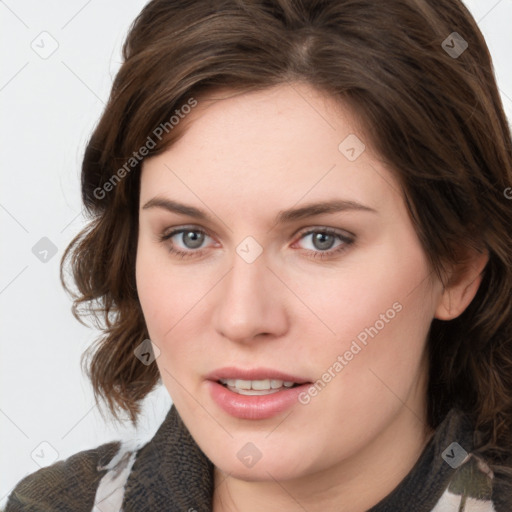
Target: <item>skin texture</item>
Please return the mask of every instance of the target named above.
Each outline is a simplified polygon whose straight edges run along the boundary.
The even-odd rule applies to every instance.
[[[426,425],[426,389],[427,379],[426,338],[432,318],[450,319],[459,315],[475,296],[486,257],[480,254],[464,272],[453,270],[451,285],[444,288],[430,268],[407,212],[397,181],[372,151],[349,110],[306,84],[288,84],[257,92],[239,94],[219,92],[202,100],[187,117],[187,133],[172,148],[144,162],[141,179],[139,234],[136,271],[138,292],[150,336],[161,352],[156,361],[163,381],[192,436],[215,466],[214,511],[334,510],[355,512],[367,510],[393,490],[413,466],[432,433]],[[263,420],[235,419],[219,408],[210,396],[205,375],[224,366],[273,368],[315,382],[347,351],[358,334],[376,323],[394,305],[401,308],[362,348],[306,405],[300,403],[272,418]],[[354,210],[322,214],[279,225],[272,221],[279,211],[333,198],[355,201],[373,208],[376,212]],[[143,208],[156,195],[206,210],[213,220],[200,220],[157,207]],[[318,257],[324,246],[314,245],[312,235],[303,236],[310,228],[330,228],[354,240],[338,254],[332,252],[345,244],[334,235],[330,257]],[[207,232],[200,249],[188,248],[181,234],[162,242],[158,237],[180,227],[199,229]],[[355,134],[367,147],[354,162],[338,146],[349,134]],[[250,235],[264,251],[249,264],[235,250]],[[258,448],[262,458],[249,469],[236,455],[249,441]],[[168,251],[172,247],[200,255],[182,258]]]

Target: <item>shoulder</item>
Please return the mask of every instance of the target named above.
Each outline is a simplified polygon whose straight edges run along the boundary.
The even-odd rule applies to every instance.
[[[15,486],[10,495],[4,512],[22,512],[40,511],[51,512],[70,511],[79,512],[92,511],[95,503],[112,493],[112,486],[122,487],[128,475],[134,460],[139,446],[131,442],[116,441],[107,443],[93,449],[79,452],[66,459],[55,463],[26,476]]]
[[[465,505],[464,510],[487,512],[510,512],[512,508],[512,488],[510,480],[510,475],[504,479],[502,475],[496,475],[491,468],[490,464],[481,456],[471,452],[465,458],[453,474],[446,489],[432,512],[441,512],[451,510],[462,510],[459,506]]]

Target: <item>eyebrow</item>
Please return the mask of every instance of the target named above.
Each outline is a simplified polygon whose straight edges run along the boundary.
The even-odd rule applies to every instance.
[[[345,211],[361,211],[365,212],[378,213],[375,209],[357,202],[349,200],[338,199],[330,201],[311,203],[301,207],[289,209],[278,212],[274,220],[274,224],[283,224],[322,214],[330,214]],[[192,206],[183,204],[167,198],[156,196],[147,202],[142,209],[161,208],[173,213],[181,214],[201,220],[213,222],[213,219],[209,214],[202,210]]]

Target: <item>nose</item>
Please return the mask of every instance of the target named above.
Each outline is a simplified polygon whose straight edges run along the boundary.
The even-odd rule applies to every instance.
[[[215,307],[213,318],[214,327],[221,336],[238,343],[249,343],[264,335],[269,339],[283,335],[288,330],[288,317],[285,302],[286,298],[285,293],[286,289],[269,267],[264,251],[255,261],[249,263],[236,253],[233,256],[231,269],[216,288]]]

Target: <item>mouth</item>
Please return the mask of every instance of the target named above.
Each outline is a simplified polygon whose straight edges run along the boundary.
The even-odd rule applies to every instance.
[[[217,370],[206,376],[206,382],[212,400],[226,413],[236,418],[251,420],[258,420],[269,419],[284,412],[298,403],[298,396],[311,385],[311,381],[298,376],[285,373],[276,370],[263,368],[245,369],[231,367]]]
[[[277,379],[246,380],[240,379],[219,379],[217,382],[229,390],[236,393],[247,396],[264,395],[272,394],[287,390],[302,385],[296,382]]]

